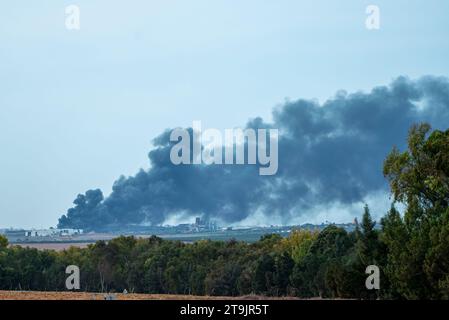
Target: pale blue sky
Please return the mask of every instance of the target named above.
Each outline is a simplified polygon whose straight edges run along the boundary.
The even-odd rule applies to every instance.
[[[47,1],[15,0],[2,3],[0,17],[0,227],[53,227],[78,193],[98,187],[108,194],[113,182],[121,174],[132,175],[139,169],[148,167],[147,153],[151,148],[151,140],[166,128],[191,125],[193,120],[201,120],[205,127],[229,128],[244,125],[248,118],[260,116],[270,121],[272,108],[288,99],[306,98],[324,100],[342,88],[348,91],[370,90],[373,86],[387,84],[398,75],[407,75],[412,78],[427,74],[449,76],[449,2],[445,0],[346,1],[254,0],[169,0],[123,1],[99,0]],[[65,5],[78,4],[81,10],[81,31],[68,31],[65,27]],[[368,4],[377,4],[381,10],[381,31],[368,31],[365,27],[365,9]]]

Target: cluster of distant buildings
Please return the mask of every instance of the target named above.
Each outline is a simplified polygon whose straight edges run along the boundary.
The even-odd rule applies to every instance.
[[[219,228],[215,222],[211,222],[207,220],[205,220],[200,217],[196,217],[194,223],[192,224],[180,224],[175,227],[181,232],[211,232],[218,231]]]
[[[79,240],[95,238],[95,232],[92,236],[92,233],[85,234],[83,229],[72,229],[68,228],[60,229],[55,228],[43,229],[32,229],[28,230],[22,229],[14,229],[0,229],[0,233],[6,236],[11,243],[30,242],[39,242],[70,241],[75,239]],[[218,232],[219,228],[216,223],[196,216],[194,223],[181,224],[174,226],[124,226],[115,230],[103,230],[102,235],[107,233],[114,234],[137,235],[158,234],[156,235],[167,234],[186,234]]]
[[[227,227],[219,228],[217,223],[200,217],[196,217],[193,223],[189,223],[179,224],[175,226],[148,226],[138,225],[116,226],[117,230],[109,229],[101,231],[85,233],[83,229],[72,229],[68,228],[60,229],[55,228],[43,229],[0,229],[0,234],[5,235],[11,243],[56,242],[91,241],[110,239],[118,235],[128,235],[139,236],[156,235],[168,238],[174,238],[179,237],[183,239],[190,237],[196,238],[201,237],[226,239],[227,237],[257,240],[260,236],[265,234],[274,233],[286,236],[292,231],[300,229],[305,230],[314,230],[318,231],[322,230],[333,223],[327,221],[321,224],[307,224],[292,226],[277,226]],[[338,227],[342,228],[349,232],[356,228],[357,220],[352,223],[340,224],[333,224]]]
[[[82,229],[58,229],[54,228],[46,229],[33,229],[29,230],[21,229],[10,229],[0,229],[0,233],[8,238],[11,242],[22,241],[34,240],[43,239],[59,239],[70,238],[73,236],[84,234]]]

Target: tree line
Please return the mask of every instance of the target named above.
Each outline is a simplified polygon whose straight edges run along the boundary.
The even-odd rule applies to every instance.
[[[60,252],[8,246],[6,238],[0,236],[0,290],[65,290],[66,270],[67,265],[78,265],[81,272],[81,290],[96,292],[116,292],[157,293],[226,296],[252,295],[372,299],[449,299],[449,131],[432,131],[428,124],[412,126],[408,139],[408,150],[401,152],[395,148],[386,158],[383,172],[390,184],[393,200],[391,208],[377,226],[371,215],[369,208],[365,206],[360,224],[351,233],[332,225],[321,231],[294,230],[285,238],[275,234],[263,236],[260,240],[254,243],[235,241],[200,241],[190,244],[153,237],[142,239],[131,237],[119,237],[108,242],[100,241],[85,248],[72,247]],[[364,272],[369,265],[378,266],[380,271],[380,290],[368,290],[364,284],[368,275]],[[403,214],[396,209],[398,202],[403,208]]]

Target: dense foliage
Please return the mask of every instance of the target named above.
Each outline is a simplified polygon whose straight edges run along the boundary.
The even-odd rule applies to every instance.
[[[294,230],[286,239],[276,235],[266,235],[257,242],[251,244],[235,241],[201,241],[191,244],[174,241],[166,241],[156,237],[141,239],[130,237],[120,237],[108,242],[100,241],[84,249],[74,247],[61,252],[27,249],[15,246],[9,247],[6,239],[0,236],[0,289],[39,290],[65,290],[65,266],[78,265],[81,271],[81,291],[117,291],[204,295],[233,296],[255,294],[273,296],[293,295],[303,297],[353,298],[370,299],[382,298],[391,299],[449,299],[449,132],[435,131],[430,134],[430,126],[423,124],[412,128],[409,137],[409,150],[402,153],[394,149],[385,161],[384,174],[390,183],[395,202],[400,202],[404,207],[404,214],[400,214],[393,205],[377,228],[366,205],[360,222],[352,233],[331,225],[321,232]],[[367,290],[365,286],[366,275],[365,270],[368,265],[377,265],[381,272],[380,290]]]

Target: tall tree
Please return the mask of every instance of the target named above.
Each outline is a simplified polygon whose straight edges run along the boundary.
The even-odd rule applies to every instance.
[[[389,181],[395,201],[403,203],[406,207],[403,220],[393,208],[383,222],[383,241],[388,245],[388,259],[387,270],[392,286],[400,296],[411,299],[426,298],[441,298],[448,294],[447,284],[449,269],[447,257],[449,253],[449,248],[446,244],[448,240],[449,219],[447,215],[449,200],[449,130],[444,132],[437,130],[432,132],[429,124],[422,124],[411,127],[408,139],[408,150],[401,153],[395,147],[384,163],[384,173]]]

